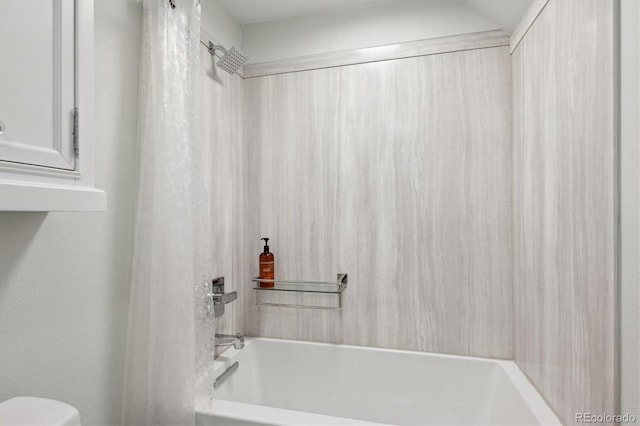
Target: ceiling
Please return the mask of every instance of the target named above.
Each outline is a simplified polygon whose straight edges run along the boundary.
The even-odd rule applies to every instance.
[[[218,0],[222,5],[234,18],[241,25],[245,25],[260,22],[292,17],[306,14],[328,9],[332,9],[348,5],[368,3],[379,0]]]
[[[511,33],[515,30],[521,19],[531,4],[533,0],[460,0],[460,2],[499,25],[505,31]]]
[[[404,1],[416,1],[414,0],[218,0],[222,5],[234,18],[239,24],[244,25],[303,15],[324,10],[374,2],[391,2],[400,3]],[[504,30],[511,33],[515,28],[533,0],[448,0],[458,2],[492,21]],[[418,0],[422,2],[431,0]]]

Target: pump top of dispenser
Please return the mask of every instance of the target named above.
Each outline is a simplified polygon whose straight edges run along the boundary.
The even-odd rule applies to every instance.
[[[268,242],[269,238],[262,238],[260,239],[265,241],[264,249],[264,253],[267,254],[269,253],[269,247]]]

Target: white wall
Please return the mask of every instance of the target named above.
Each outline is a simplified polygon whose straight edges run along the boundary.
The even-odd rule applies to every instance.
[[[98,0],[95,5],[96,89],[96,185],[108,193],[108,211],[101,213],[0,213],[0,400],[23,394],[54,398],[66,401],[78,407],[84,424],[119,424],[120,414],[131,258],[135,147],[136,140],[138,63],[141,9],[139,4],[122,0]]]
[[[640,30],[640,3],[636,0],[622,0],[621,5],[621,53],[622,57],[621,70],[622,83],[621,98],[621,224],[621,407],[621,413],[632,413],[640,420],[640,259],[640,172],[640,152],[639,148],[640,132]]]
[[[205,39],[208,37],[214,38],[211,41],[221,44],[227,48],[234,46],[240,49],[242,42],[242,32],[241,27],[237,24],[229,13],[219,4],[217,0],[201,0],[201,25],[202,33],[201,38]]]
[[[254,63],[327,52],[368,47],[482,31],[500,29],[499,25],[456,1],[446,0],[407,0],[397,3],[379,3],[359,5],[314,13],[291,18],[246,25],[242,27],[242,48],[250,57],[250,62]]]

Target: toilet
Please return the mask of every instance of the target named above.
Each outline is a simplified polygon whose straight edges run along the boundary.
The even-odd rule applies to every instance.
[[[79,411],[74,407],[68,404],[58,401],[44,398],[19,396],[21,397],[15,397],[0,403],[0,426],[31,426],[35,425],[70,426],[81,426]]]

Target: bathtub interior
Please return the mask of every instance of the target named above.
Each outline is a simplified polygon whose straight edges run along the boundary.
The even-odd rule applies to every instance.
[[[245,349],[227,351],[217,359],[216,375],[224,371],[224,367],[238,361],[241,367],[214,391],[215,402],[224,405],[223,401],[282,409],[328,416],[387,424],[492,424],[535,425],[539,421],[505,369],[506,362],[484,359],[402,351],[259,338],[248,340]]]

